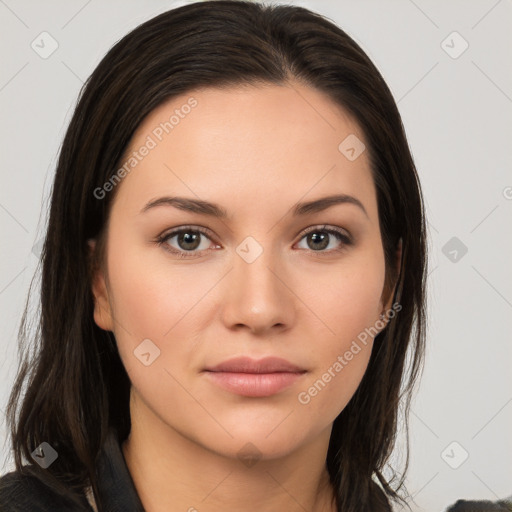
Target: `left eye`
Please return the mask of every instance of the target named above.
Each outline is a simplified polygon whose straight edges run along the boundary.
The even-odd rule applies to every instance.
[[[306,239],[307,246],[306,249],[310,249],[314,252],[329,253],[342,250],[346,246],[351,245],[351,241],[350,237],[338,229],[329,228],[325,227],[316,227],[303,234],[301,239]],[[339,242],[338,247],[329,247],[333,237]],[[330,250],[323,250],[328,249]]]

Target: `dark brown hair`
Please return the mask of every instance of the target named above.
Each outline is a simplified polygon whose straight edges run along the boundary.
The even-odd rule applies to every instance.
[[[387,509],[388,499],[398,499],[408,461],[396,485],[382,474],[395,442],[399,404],[408,411],[412,390],[422,367],[426,322],[426,231],[421,188],[397,106],[381,74],[356,42],[327,18],[299,6],[265,5],[246,1],[217,0],[189,4],[160,14],[139,26],[114,45],[84,84],[60,151],[51,198],[50,213],[42,255],[41,312],[35,338],[27,334],[27,307],[20,328],[20,347],[29,339],[35,342],[33,354],[25,349],[7,410],[17,471],[24,471],[23,462],[43,440],[55,447],[60,457],[45,471],[33,464],[35,474],[54,488],[80,493],[90,480],[101,511],[94,468],[96,457],[111,426],[123,441],[130,431],[129,398],[130,382],[120,359],[113,334],[97,327],[93,319],[93,300],[87,240],[97,238],[100,265],[103,255],[104,229],[114,193],[99,201],[92,192],[112,178],[137,127],[151,111],[167,100],[194,89],[249,84],[287,85],[297,81],[324,93],[356,120],[364,133],[375,185],[386,268],[386,290],[391,291],[396,283],[395,299],[402,308],[375,340],[369,366],[352,400],[334,421],[326,462],[339,509],[345,512],[376,512]],[[393,263],[399,239],[403,245],[401,272]],[[384,494],[373,481],[379,479]]]

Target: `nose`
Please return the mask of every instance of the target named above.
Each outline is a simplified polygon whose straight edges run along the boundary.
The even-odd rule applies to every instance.
[[[287,276],[284,266],[279,264],[269,251],[264,250],[255,261],[249,262],[238,254],[234,254],[233,268],[228,275],[226,298],[223,302],[222,319],[227,328],[238,330],[246,329],[257,335],[266,335],[291,328],[296,314],[296,297],[289,282],[291,278]]]

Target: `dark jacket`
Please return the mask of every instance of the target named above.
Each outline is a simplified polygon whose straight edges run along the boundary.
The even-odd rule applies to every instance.
[[[486,501],[473,501],[459,500],[446,511],[447,512],[507,512],[512,511],[512,502],[509,497],[508,499],[502,500],[496,502]]]
[[[34,476],[20,474],[18,471],[14,471],[0,477],[0,512],[94,512],[85,495],[81,496],[80,503],[74,504],[48,487]],[[102,503],[104,503],[106,512],[145,512],[136,490],[133,481],[129,472],[116,434],[111,429],[100,454],[97,467],[98,478]]]

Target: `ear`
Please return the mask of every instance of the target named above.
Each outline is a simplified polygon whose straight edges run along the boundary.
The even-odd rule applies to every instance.
[[[385,304],[381,302],[382,306],[382,313],[386,314],[393,306],[393,301],[395,294],[396,287],[402,270],[401,266],[402,258],[402,238],[400,238],[398,242],[395,254],[395,258],[394,263],[396,271],[396,274],[398,277],[391,290],[389,291],[387,299]],[[387,326],[389,320],[386,318],[383,319]],[[385,299],[385,297],[382,298]]]
[[[91,286],[94,299],[94,320],[98,327],[107,331],[113,331],[112,313],[103,270],[96,265],[91,264]],[[94,253],[96,249],[96,240],[91,239],[87,241],[89,248],[89,261],[94,262]]]

